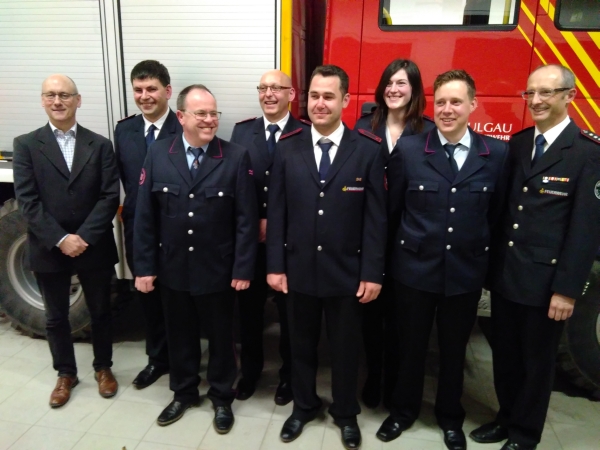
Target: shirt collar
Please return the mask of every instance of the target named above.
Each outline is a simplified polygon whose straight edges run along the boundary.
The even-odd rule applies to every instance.
[[[565,119],[544,133],[540,133],[536,125],[534,135],[534,143],[536,137],[541,134],[543,135],[547,143],[546,149],[553,143],[569,124],[572,121],[568,115]]]
[[[461,138],[457,144],[467,148],[465,149],[469,150],[471,145],[471,137],[469,129],[467,129],[465,133],[462,138]],[[438,128],[437,131],[442,146],[448,143],[450,142],[442,135],[442,134]],[[457,148],[457,150],[466,150],[462,148],[461,148]]]
[[[187,152],[189,148],[190,147],[197,148],[189,144],[189,143],[186,139],[184,134],[182,132],[182,139],[185,150]],[[209,143],[208,143],[201,147],[199,147],[203,149],[204,153],[206,153]]]
[[[280,131],[282,131],[286,125],[289,119],[290,115],[289,111],[285,116],[285,117],[275,123],[279,126]],[[263,114],[264,126],[265,131],[267,130],[267,126],[271,124],[273,122],[270,122]]]
[[[167,110],[164,115],[154,122],[150,122],[146,117],[142,115],[145,125],[144,130],[144,134],[147,134],[149,128],[152,124],[160,131],[162,128],[170,111],[170,108],[167,108]]]
[[[315,129],[314,125],[311,126],[311,130],[312,140],[313,146],[316,146],[320,139],[324,137],[330,141],[337,147],[339,147],[344,133],[344,125],[341,121],[339,127],[328,136],[324,136]]]
[[[76,123],[67,131],[68,132],[63,134],[65,134],[65,136],[69,131],[73,131],[73,134],[76,138],[77,130],[77,123]],[[52,130],[53,134],[57,135],[56,134],[56,130],[60,131],[62,134],[62,130],[60,130],[56,127],[49,121],[49,124]]]

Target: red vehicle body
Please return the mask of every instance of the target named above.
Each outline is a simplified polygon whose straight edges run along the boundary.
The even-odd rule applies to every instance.
[[[479,106],[472,116],[470,125],[475,131],[506,140],[514,133],[533,124],[520,93],[525,90],[528,75],[535,67],[547,63],[557,63],[569,66],[577,76],[577,96],[570,114],[580,127],[600,134],[600,32],[591,30],[579,31],[560,31],[554,22],[558,0],[522,0],[515,3],[512,24],[497,26],[448,26],[392,27],[380,26],[383,20],[381,12],[385,0],[318,0],[295,3],[294,12],[293,76],[296,86],[306,87],[306,75],[310,76],[310,70],[320,62],[315,60],[322,51],[322,63],[339,65],[349,73],[351,102],[343,117],[345,124],[353,126],[365,102],[373,102],[375,90],[381,74],[388,63],[397,58],[411,59],[417,63],[421,71],[427,99],[426,115],[432,115],[433,81],[437,75],[451,69],[464,69],[472,75],[476,83]],[[595,8],[600,17],[600,1],[582,0],[589,12]],[[300,95],[297,107],[302,111],[304,96]],[[300,58],[304,50],[307,58]],[[598,31],[598,19],[594,24]]]

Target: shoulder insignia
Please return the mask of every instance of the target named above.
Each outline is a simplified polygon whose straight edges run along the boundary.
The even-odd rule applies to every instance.
[[[298,120],[306,125],[311,126],[312,126],[312,122],[308,120],[300,118]]]
[[[128,116],[117,121],[117,123],[120,123],[136,116],[138,114],[134,114],[129,116]]]
[[[236,122],[236,124],[239,124],[255,120],[256,119],[258,118],[256,117],[252,117],[250,118],[249,118]]]
[[[581,135],[591,140],[597,144],[600,144],[600,135],[597,134],[593,132],[586,130],[581,130]]]
[[[280,136],[279,140],[281,140],[297,134],[303,131],[302,127],[297,129]]]
[[[381,143],[382,141],[383,140],[379,137],[368,131],[364,129],[358,129],[358,132],[363,135],[377,142],[377,143]]]

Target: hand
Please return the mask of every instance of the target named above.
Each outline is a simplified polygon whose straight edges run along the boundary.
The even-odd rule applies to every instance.
[[[86,249],[88,245],[80,236],[73,234],[69,234],[63,241],[59,246],[59,248],[62,252],[64,254],[71,257],[76,257],[82,254]]]
[[[144,276],[142,277],[136,277],[135,280],[135,288],[141,292],[143,293],[147,293],[153,291],[155,288],[153,284],[153,283],[156,278],[156,276]]]
[[[231,287],[235,289],[237,291],[239,291],[247,289],[250,285],[250,281],[248,280],[241,280],[233,279],[231,285]]]
[[[556,293],[552,296],[548,313],[548,317],[556,321],[565,320],[572,316],[575,302],[576,299],[570,298]]]
[[[360,281],[359,288],[356,294],[357,297],[359,297],[359,303],[367,303],[377,298],[381,290],[382,286],[383,285],[375,283],[364,281]]]
[[[259,226],[259,243],[263,243],[266,242],[267,219],[260,219]]]
[[[285,273],[280,274],[267,274],[267,281],[271,288],[277,291],[287,294],[288,292],[287,277]]]

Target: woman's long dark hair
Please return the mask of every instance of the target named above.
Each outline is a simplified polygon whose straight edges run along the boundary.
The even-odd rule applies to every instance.
[[[400,70],[404,69],[412,89],[411,101],[406,105],[405,124],[410,124],[415,133],[420,133],[423,129],[423,113],[425,109],[426,101],[420,72],[418,66],[410,60],[402,59],[396,59],[389,64],[383,72],[375,92],[375,99],[377,106],[375,110],[371,124],[373,131],[386,121],[389,109],[385,101],[384,94],[388,83],[393,75]]]

